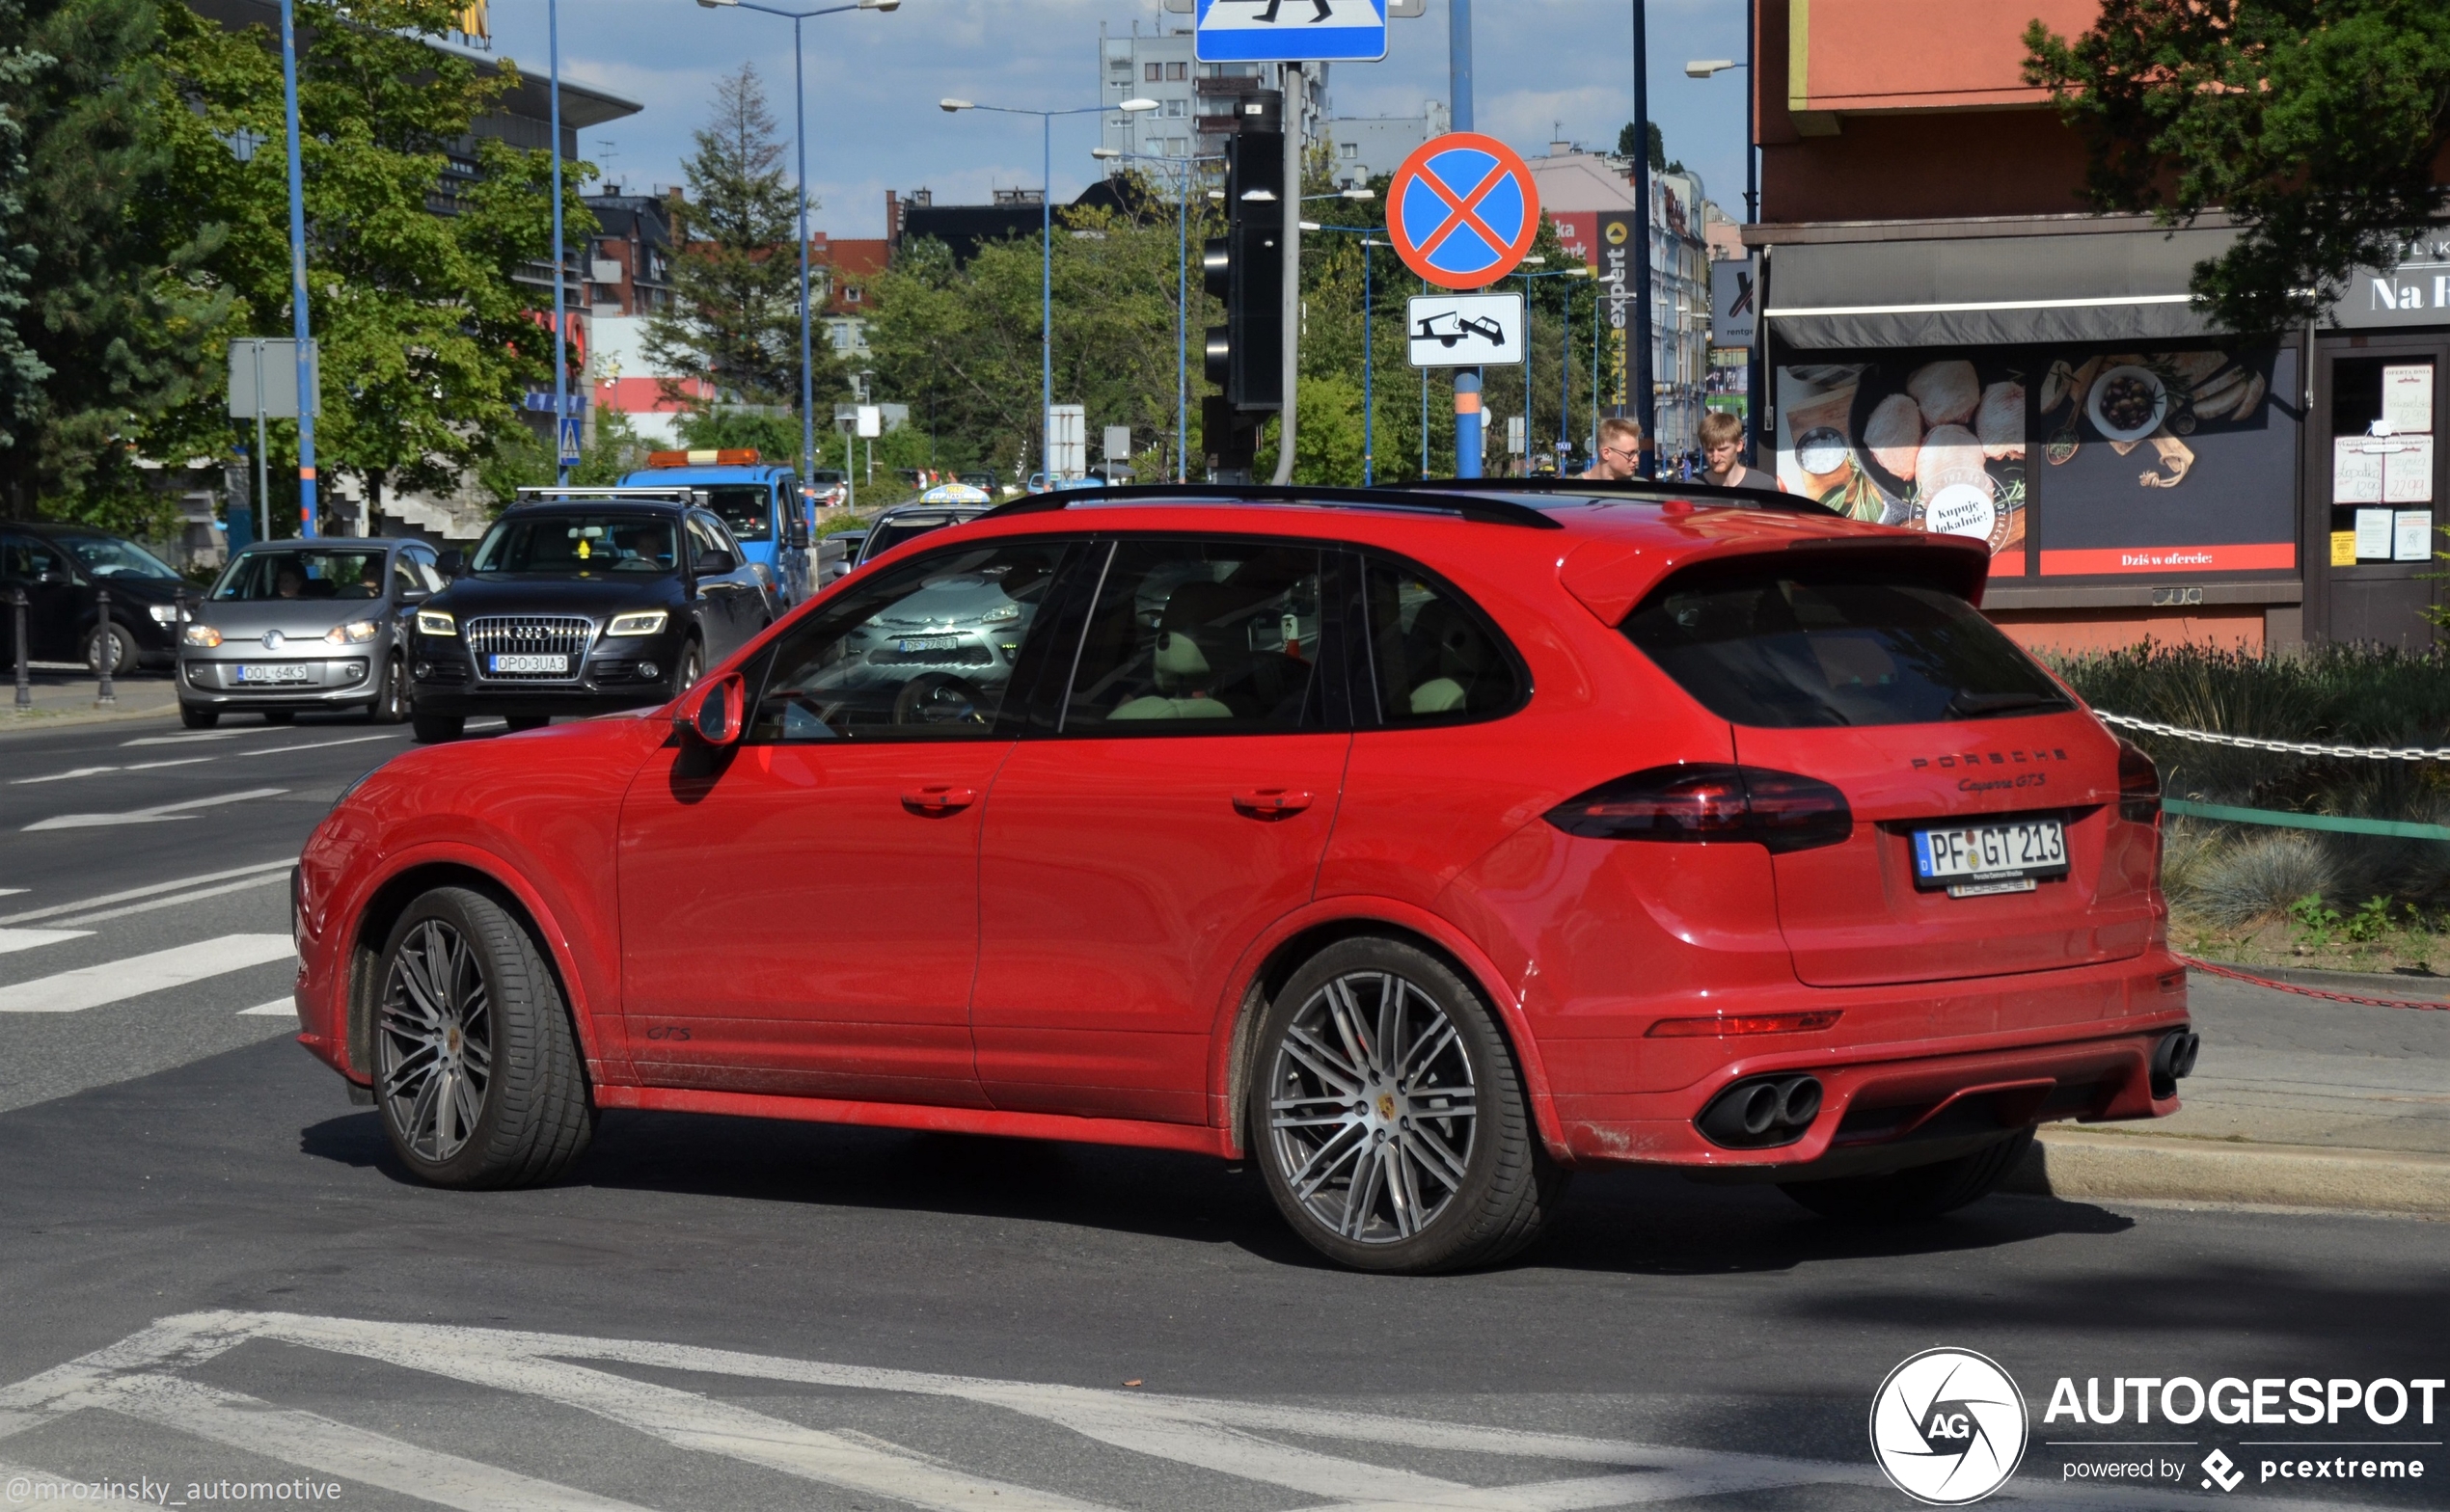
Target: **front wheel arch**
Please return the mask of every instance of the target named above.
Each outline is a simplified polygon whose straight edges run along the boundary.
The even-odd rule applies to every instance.
[[[381,989],[381,958],[393,928],[416,899],[436,888],[461,887],[480,894],[503,908],[542,946],[545,963],[569,1010],[582,1053],[590,1069],[603,1059],[588,1000],[564,956],[565,942],[547,917],[516,889],[486,871],[463,862],[435,861],[413,865],[385,879],[359,909],[349,949],[346,1050],[351,1072],[370,1079],[374,1074],[372,1037],[374,1011]]]

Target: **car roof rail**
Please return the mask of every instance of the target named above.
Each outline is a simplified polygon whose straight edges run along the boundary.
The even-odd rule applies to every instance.
[[[987,519],[1058,511],[1079,505],[1121,503],[1175,503],[1193,505],[1226,502],[1281,503],[1318,507],[1370,509],[1405,513],[1445,515],[1473,521],[1539,529],[1563,529],[1563,524],[1544,512],[1511,500],[1477,497],[1458,491],[1440,498],[1431,494],[1442,485],[1434,482],[1416,485],[1410,493],[1376,487],[1200,483],[1125,485],[1102,488],[1058,490],[1016,500],[988,511]]]
[[[514,506],[564,502],[585,502],[598,500],[667,501],[685,505],[693,501],[693,490],[687,485],[642,486],[521,486],[516,489]]]
[[[1734,507],[1758,508],[1789,513],[1838,514],[1836,510],[1807,497],[1771,489],[1733,487],[1670,479],[1639,479],[1612,480],[1542,475],[1510,478],[1439,479],[1384,483],[1376,486],[1397,491],[1425,490],[1579,496],[1600,500],[1652,501],[1673,498]]]

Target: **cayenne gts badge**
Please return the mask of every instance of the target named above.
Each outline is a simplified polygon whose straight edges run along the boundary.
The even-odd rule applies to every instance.
[[[1874,1396],[1869,1431],[1875,1459],[1893,1484],[1918,1501],[1942,1506],[1965,1505],[1991,1496],[2012,1476],[2027,1446],[2028,1414],[2022,1393],[2004,1370],[1987,1357],[1968,1351],[1940,1347],[1913,1356],[1891,1372]]]

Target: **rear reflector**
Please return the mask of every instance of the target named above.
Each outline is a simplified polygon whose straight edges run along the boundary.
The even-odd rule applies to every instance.
[[[1647,1031],[1649,1038],[1699,1038],[1811,1032],[1833,1028],[1842,1015],[1839,1010],[1797,1012],[1660,1019]]]
[[[1544,817],[1553,826],[1582,837],[1679,843],[1738,842],[1760,844],[1777,853],[1842,843],[1852,833],[1852,815],[1843,795],[1832,785],[1793,773],[1712,762],[1656,767],[1598,786],[1552,808]]]
[[[651,469],[710,466],[754,466],[761,462],[761,452],[756,448],[701,448],[687,450],[659,450],[648,453],[647,466]]]
[[[2148,756],[2133,743],[2122,739],[2118,743],[2118,770],[2121,818],[2133,823],[2151,824],[2156,822],[2161,812],[2161,788],[2156,766]]]

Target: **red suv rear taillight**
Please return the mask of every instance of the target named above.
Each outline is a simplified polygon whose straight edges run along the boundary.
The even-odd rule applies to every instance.
[[[1852,831],[1852,814],[1843,795],[1832,785],[1793,773],[1713,763],[1655,767],[1605,783],[1553,807],[1544,817],[1553,826],[1586,838],[1683,842],[1751,842],[1780,853],[1842,843]]]
[[[2148,756],[2130,742],[2121,739],[2118,743],[2118,771],[2121,818],[2130,822],[2141,824],[2155,823],[2161,811],[2161,788],[2156,766]]]

